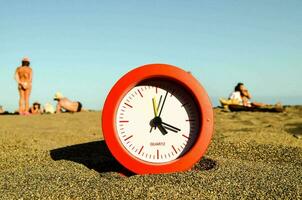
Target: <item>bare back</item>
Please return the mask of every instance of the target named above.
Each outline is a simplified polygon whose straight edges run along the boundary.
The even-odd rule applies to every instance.
[[[61,112],[59,110],[63,109],[62,108],[67,111],[73,112],[77,112],[77,111],[79,104],[78,102],[74,102],[66,98],[63,98],[59,100],[57,107],[57,112]]]
[[[17,68],[17,73],[19,77],[19,80],[23,82],[30,82],[32,81],[31,76],[32,78],[32,69],[29,67],[21,67],[23,66]]]
[[[27,89],[31,87],[32,79],[32,69],[29,67],[21,66],[17,68],[16,73],[16,79],[18,83],[20,89],[26,90]]]

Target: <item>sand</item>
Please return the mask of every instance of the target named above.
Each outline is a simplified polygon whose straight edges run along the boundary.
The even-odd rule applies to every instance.
[[[210,146],[206,154],[200,162],[196,164],[192,170],[186,172],[160,175],[140,175],[122,176],[119,172],[124,170],[111,156],[103,140],[101,128],[101,112],[89,112],[74,114],[31,116],[26,117],[18,116],[0,116],[0,199],[243,199],[302,199],[302,140],[300,136],[302,132],[302,106],[287,107],[285,113],[275,113],[225,112],[220,109],[215,109],[215,132]]]

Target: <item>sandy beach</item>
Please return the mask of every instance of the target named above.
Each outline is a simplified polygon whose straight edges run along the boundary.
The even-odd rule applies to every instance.
[[[200,162],[196,164],[192,170],[186,172],[160,175],[132,175],[128,177],[119,174],[123,169],[111,156],[104,142],[101,129],[101,112],[86,112],[75,114],[45,115],[24,117],[12,115],[0,116],[0,199],[243,199],[302,199],[302,106],[291,106],[286,108],[285,113],[235,112],[226,112],[215,107],[215,132],[210,146],[206,154]]]

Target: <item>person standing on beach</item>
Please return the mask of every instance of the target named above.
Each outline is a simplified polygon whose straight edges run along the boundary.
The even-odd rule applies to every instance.
[[[17,82],[18,86],[19,96],[20,96],[19,101],[19,114],[22,115],[28,115],[29,113],[29,98],[31,93],[32,87],[32,74],[33,74],[32,70],[30,66],[30,62],[29,58],[25,57],[22,60],[22,65],[17,68],[15,74],[15,78]]]

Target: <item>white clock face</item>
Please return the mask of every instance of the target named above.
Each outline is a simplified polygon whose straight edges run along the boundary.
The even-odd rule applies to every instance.
[[[200,131],[200,115],[198,107],[189,92],[180,85],[170,81],[164,80],[150,80],[142,83],[130,90],[123,98],[118,108],[116,118],[116,127],[119,140],[127,151],[135,157],[146,162],[157,163],[163,163],[175,160],[185,154],[192,146],[196,140]]]

